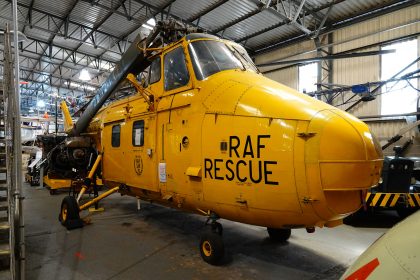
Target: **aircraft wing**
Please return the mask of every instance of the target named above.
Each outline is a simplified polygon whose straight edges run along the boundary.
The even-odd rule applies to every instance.
[[[369,247],[353,264],[345,273],[341,279],[345,280],[382,279],[420,279],[420,211],[418,211],[396,225]]]

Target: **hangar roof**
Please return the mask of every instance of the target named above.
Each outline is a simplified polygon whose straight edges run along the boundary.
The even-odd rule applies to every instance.
[[[233,40],[243,45],[253,56],[300,40],[304,40],[350,24],[417,4],[415,0],[223,0],[63,0],[59,1],[43,0],[18,0],[18,11],[19,29],[29,38],[20,45],[21,80],[29,82],[21,87],[23,106],[23,112],[33,106],[37,97],[50,99],[52,92],[58,92],[60,96],[67,96],[77,103],[84,100],[76,97],[92,95],[109,74],[113,67],[138,33],[145,37],[150,31],[150,25],[146,22],[152,18],[159,20],[172,17],[191,25],[200,27],[209,33]],[[12,0],[0,0],[0,29],[4,30],[5,24],[12,22]],[[86,83],[78,79],[81,69],[88,69],[92,79]],[[3,62],[3,46],[0,46],[0,58]]]

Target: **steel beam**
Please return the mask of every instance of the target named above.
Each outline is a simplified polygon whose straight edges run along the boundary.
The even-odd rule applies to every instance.
[[[324,30],[320,31],[319,35],[323,35],[348,26],[355,24],[377,17],[406,8],[419,4],[419,0],[395,0],[390,3],[384,4],[387,6],[376,7],[357,15],[350,19],[343,20],[333,23],[328,24],[328,27],[325,27]],[[301,42],[306,40],[311,37],[306,35],[299,36],[295,36],[287,38],[277,43],[261,47],[255,51],[254,55],[264,53],[276,49],[284,47]],[[246,37],[240,39],[240,40],[249,39],[249,35]]]

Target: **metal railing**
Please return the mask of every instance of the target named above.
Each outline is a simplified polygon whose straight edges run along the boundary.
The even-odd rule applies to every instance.
[[[11,41],[11,33],[8,24],[6,24],[6,31],[4,35],[4,68],[3,87],[4,109],[5,141],[6,163],[6,176],[8,199],[8,219],[10,227],[9,232],[10,264],[11,279],[21,280],[25,278],[25,271],[24,262],[25,258],[24,235],[24,222],[22,212],[22,198],[21,194],[22,180],[22,164],[20,138],[19,81],[19,77],[13,74],[12,46]],[[17,48],[14,48],[15,52],[14,60],[15,62],[15,73],[18,73],[18,57]],[[15,39],[13,45],[17,46],[17,33],[14,31]]]

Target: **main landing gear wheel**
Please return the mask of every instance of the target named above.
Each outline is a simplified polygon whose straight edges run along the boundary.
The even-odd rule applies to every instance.
[[[203,234],[200,241],[200,253],[203,260],[208,263],[212,265],[216,265],[220,263],[224,256],[224,245],[223,241],[222,236],[218,233],[212,231]]]
[[[63,226],[64,226],[69,230],[77,228],[83,227],[83,222],[80,218],[79,213],[79,207],[75,197],[71,196],[65,196],[62,202],[60,211],[59,216],[59,220]]]
[[[290,238],[291,234],[291,229],[283,228],[275,229],[277,228],[267,228],[268,233],[271,240],[277,242],[284,242],[288,240]]]

